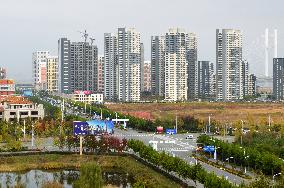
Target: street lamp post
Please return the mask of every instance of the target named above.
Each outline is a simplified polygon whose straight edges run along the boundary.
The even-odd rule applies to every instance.
[[[32,124],[32,138],[31,140],[32,150],[34,146],[34,124]]]
[[[243,120],[241,120],[242,125],[241,134],[241,146],[243,142]]]
[[[280,173],[278,173],[274,175],[273,176],[273,185],[275,182],[275,176],[281,175],[281,171]]]
[[[217,157],[217,149],[221,148],[219,147],[215,147],[214,156],[214,160],[218,160]]]
[[[230,163],[230,159],[234,159],[234,157],[230,156],[232,157],[230,157],[225,160],[229,162],[227,163]]]
[[[245,166],[244,172],[246,175],[247,170],[246,169],[246,164]],[[245,160],[246,162],[248,157],[249,159],[249,156],[245,156]],[[248,167],[249,169],[249,165],[248,163]]]

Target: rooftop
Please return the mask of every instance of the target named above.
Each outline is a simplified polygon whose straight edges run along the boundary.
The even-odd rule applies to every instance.
[[[26,98],[21,96],[18,96],[9,95],[5,96],[0,96],[0,100],[1,104],[3,102],[7,102],[9,104],[32,104],[32,102]]]

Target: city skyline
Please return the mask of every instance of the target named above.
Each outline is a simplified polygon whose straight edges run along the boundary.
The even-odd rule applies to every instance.
[[[256,45],[264,43],[262,35],[264,35],[265,28],[274,29],[278,29],[278,47],[279,57],[283,56],[283,38],[284,27],[280,25],[281,12],[282,12],[284,3],[280,1],[268,2],[261,2],[254,0],[248,2],[243,0],[236,2],[225,3],[228,1],[221,0],[213,2],[209,1],[195,2],[191,1],[167,2],[167,4],[163,4],[164,1],[146,2],[123,0],[118,2],[114,1],[94,2],[85,0],[80,2],[68,1],[68,6],[71,11],[66,11],[62,14],[62,9],[67,1],[54,2],[56,1],[42,2],[29,0],[24,2],[11,1],[0,3],[0,20],[2,27],[1,44],[0,51],[2,52],[1,61],[1,66],[6,67],[11,78],[16,78],[17,81],[31,82],[31,71],[30,69],[31,53],[38,50],[49,50],[52,55],[57,55],[57,38],[66,37],[74,41],[84,41],[79,32],[85,29],[96,39],[95,43],[98,47],[99,51],[99,56],[103,54],[104,33],[119,27],[135,27],[141,34],[141,42],[143,42],[145,47],[145,60],[150,60],[151,40],[151,35],[164,35],[167,30],[172,27],[178,27],[197,34],[199,45],[198,60],[203,61],[209,61],[215,63],[215,30],[218,28],[238,29],[242,31],[243,35],[244,59],[248,60],[257,76],[264,75],[264,58],[257,57],[263,55],[262,50],[250,50]],[[19,49],[15,50],[18,55],[12,58],[14,51],[10,50],[16,43]],[[272,58],[269,58],[270,75],[272,75]],[[75,8],[82,9],[86,11],[80,11],[80,15],[74,13]],[[161,5],[164,8],[156,12]],[[237,8],[237,13],[230,13]],[[178,10],[171,9],[176,5]],[[111,13],[105,14],[106,10]]]

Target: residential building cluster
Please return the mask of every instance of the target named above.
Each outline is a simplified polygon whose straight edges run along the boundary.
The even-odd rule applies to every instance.
[[[43,119],[44,117],[44,109],[42,104],[35,104],[26,98],[21,96],[7,95],[1,95],[0,98],[0,119],[6,121],[16,121],[18,122],[22,120],[27,118],[31,118],[32,120],[39,119]]]
[[[198,59],[198,38],[196,34],[185,30],[181,28],[170,28],[164,35],[154,36],[151,37],[151,57],[150,61],[144,60],[144,46],[142,42],[140,33],[135,28],[118,28],[115,33],[104,33],[104,46],[103,55],[99,55],[98,47],[93,42],[93,38],[89,43],[87,36],[84,42],[73,42],[66,38],[60,38],[58,41],[58,56],[51,56],[48,51],[38,51],[33,53],[33,79],[35,88],[63,94],[74,94],[75,91],[89,91],[93,94],[103,94],[104,99],[110,101],[133,102],[141,101],[141,93],[146,92],[165,101],[173,102],[178,101],[211,100],[229,101],[232,100],[240,100],[247,96],[252,96],[256,94],[256,79],[255,75],[249,73],[249,67],[248,62],[243,59],[242,50],[242,34],[240,30],[226,29],[216,29],[216,72],[212,62]]]

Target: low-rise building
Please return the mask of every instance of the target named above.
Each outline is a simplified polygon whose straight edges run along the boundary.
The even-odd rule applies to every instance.
[[[22,92],[26,90],[34,90],[35,89],[33,84],[29,83],[24,83],[20,84],[15,84],[15,86],[16,90]]]
[[[75,101],[78,102],[82,102],[90,104],[95,103],[97,103],[102,104],[103,102],[103,94],[101,93],[92,93],[89,91],[75,91],[71,98]]]
[[[0,80],[0,95],[11,95],[15,94],[15,85],[14,80],[8,79],[2,79],[4,80]]]
[[[0,105],[0,120],[10,121],[14,121],[15,120],[20,121],[21,119],[30,118],[33,120],[37,119],[41,119],[44,118],[44,109],[42,104],[35,104],[26,98],[21,96],[1,96],[0,99],[1,104]]]

